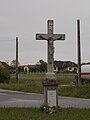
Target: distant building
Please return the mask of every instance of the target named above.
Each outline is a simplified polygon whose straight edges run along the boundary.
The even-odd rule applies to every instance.
[[[19,72],[26,72],[24,73],[32,72],[36,71],[36,65],[21,65],[23,66],[19,66]]]
[[[73,62],[69,61],[54,61],[54,71],[58,72],[59,71],[66,71],[73,72],[77,72],[77,64]]]
[[[11,70],[13,68],[6,63],[7,62],[0,61],[0,67],[5,68],[9,70]]]

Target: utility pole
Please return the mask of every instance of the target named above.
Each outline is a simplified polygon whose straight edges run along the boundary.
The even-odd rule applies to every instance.
[[[77,51],[78,57],[77,55],[78,59],[78,85],[81,81],[81,52],[80,39],[80,20],[77,20]]]
[[[16,37],[16,82],[19,82],[18,77],[18,37]]]

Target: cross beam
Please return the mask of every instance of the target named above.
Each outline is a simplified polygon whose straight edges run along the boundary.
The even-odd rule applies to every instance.
[[[37,41],[38,40],[49,40],[51,37],[53,41],[58,40],[65,40],[65,34],[52,34],[51,36],[48,34],[36,34]]]
[[[47,68],[47,72],[49,73],[53,73],[54,63],[54,56],[53,58],[54,54],[54,41],[59,40],[65,40],[65,34],[53,34],[53,20],[48,20],[47,23],[47,28],[48,28],[47,32],[48,30],[47,34],[36,34],[36,40],[47,40],[48,44],[48,57],[46,58],[48,58],[47,62],[48,62]]]

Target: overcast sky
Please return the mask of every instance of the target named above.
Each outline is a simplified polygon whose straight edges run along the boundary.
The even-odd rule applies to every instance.
[[[15,37],[19,37],[19,62],[22,64],[35,64],[41,59],[42,59],[47,62],[47,42],[43,40],[36,40],[35,36],[37,32],[38,33],[47,33],[47,20],[54,20],[54,33],[62,33],[66,34],[66,40],[64,41],[55,41],[55,52],[54,59],[57,60],[68,60],[72,61],[77,62],[76,45],[76,23],[77,19],[81,19],[81,36],[82,62],[90,62],[90,0],[0,0],[0,60],[3,61],[9,61],[9,62],[15,59]]]

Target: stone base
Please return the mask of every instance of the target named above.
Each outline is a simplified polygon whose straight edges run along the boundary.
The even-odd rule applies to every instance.
[[[53,72],[49,73],[51,72],[47,73],[46,72],[46,76],[43,82],[44,90],[44,104],[50,107],[56,106],[54,107],[58,108],[58,93],[57,95],[58,91],[58,86],[59,84],[56,79],[56,74]]]
[[[58,105],[58,85],[60,85],[56,82],[54,81],[56,80],[51,80],[51,83],[49,79],[48,81],[49,81],[48,83],[46,79],[46,83],[45,80],[43,84],[44,88],[44,104],[51,107],[55,106],[57,109]]]

